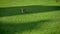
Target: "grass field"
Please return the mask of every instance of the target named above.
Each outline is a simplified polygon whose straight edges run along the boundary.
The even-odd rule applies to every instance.
[[[56,3],[56,1],[54,0],[0,0],[0,34],[60,34],[60,2]],[[22,6],[23,7],[27,9],[26,13],[23,13],[22,15],[21,10]]]

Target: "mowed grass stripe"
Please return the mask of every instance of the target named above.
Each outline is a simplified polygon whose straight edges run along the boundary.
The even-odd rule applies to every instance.
[[[35,5],[47,5],[51,6],[52,5],[57,6],[55,5],[60,6],[60,5],[59,1],[57,4],[56,1],[57,0],[0,0],[0,7],[10,7],[14,6],[12,7],[17,6],[22,6]]]
[[[14,24],[14,22],[19,23],[31,22],[36,21],[49,19],[53,19],[56,20],[57,18],[57,22],[60,17],[60,15],[59,17],[60,11],[52,11],[54,12],[50,12],[38,13],[28,14],[20,15],[8,16],[4,17],[0,17],[0,21],[5,22],[11,22],[9,23],[13,22]]]

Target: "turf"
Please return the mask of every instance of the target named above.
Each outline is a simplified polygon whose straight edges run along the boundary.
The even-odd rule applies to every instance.
[[[0,0],[0,34],[60,34],[60,7],[59,4],[60,6],[59,2],[57,3],[54,1],[56,0]],[[20,9],[23,7],[27,9],[26,13],[24,13],[22,14]]]

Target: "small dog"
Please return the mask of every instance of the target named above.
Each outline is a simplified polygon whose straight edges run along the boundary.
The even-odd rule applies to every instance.
[[[21,8],[21,12],[24,13],[26,12],[26,8]]]

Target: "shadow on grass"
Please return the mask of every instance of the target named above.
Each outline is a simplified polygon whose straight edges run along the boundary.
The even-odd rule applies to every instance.
[[[39,13],[44,12],[48,12],[53,11],[60,10],[60,6],[47,6],[37,5],[33,5],[31,6],[21,6],[15,7],[10,7],[0,8],[0,17],[7,16],[19,15],[23,14],[21,13],[21,8],[24,7],[22,8],[26,8],[27,12],[26,10],[26,13],[23,13],[26,14],[37,13],[41,12]]]
[[[42,20],[40,21],[33,22],[25,23],[13,24],[4,23],[0,22],[0,34],[16,34],[16,32],[21,33],[25,31],[30,31],[30,32],[34,29],[38,29],[40,27],[37,27],[38,23],[41,27],[42,24],[46,22],[50,22],[52,20]]]

